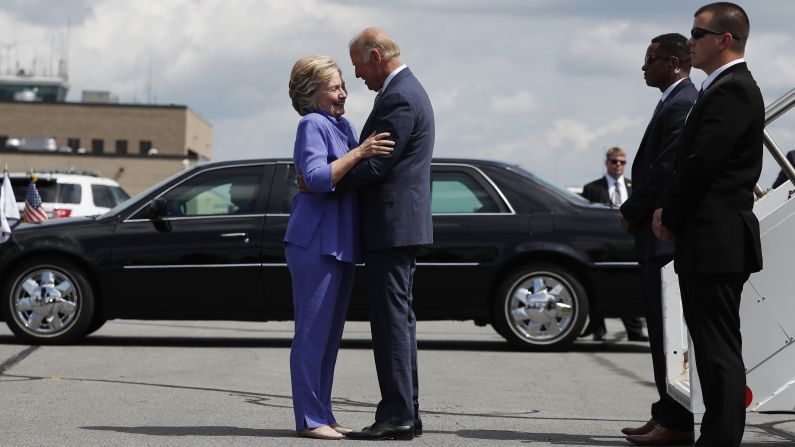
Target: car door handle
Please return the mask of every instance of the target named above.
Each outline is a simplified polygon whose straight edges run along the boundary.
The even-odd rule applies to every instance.
[[[221,234],[221,237],[226,239],[227,238],[243,238],[245,243],[248,243],[250,240],[246,233],[242,232],[237,232],[239,233],[225,233]]]

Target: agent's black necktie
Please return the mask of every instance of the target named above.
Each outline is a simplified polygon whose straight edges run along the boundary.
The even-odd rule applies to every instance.
[[[663,104],[663,102],[661,99],[657,104],[654,110],[653,115],[653,116],[657,114],[661,109]]]

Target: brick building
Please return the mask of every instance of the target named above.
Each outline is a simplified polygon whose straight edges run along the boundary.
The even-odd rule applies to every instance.
[[[40,102],[0,101],[0,163],[7,163],[11,171],[42,170],[89,170],[117,180],[127,191],[133,194],[180,170],[187,164],[212,159],[212,126],[186,106],[72,102]],[[25,141],[34,142],[33,146],[24,144]],[[35,142],[48,142],[37,146]]]

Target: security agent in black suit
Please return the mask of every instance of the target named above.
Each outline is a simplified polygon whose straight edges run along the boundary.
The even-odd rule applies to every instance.
[[[623,228],[634,235],[643,277],[643,302],[652,359],[655,382],[660,399],[651,405],[651,419],[641,427],[622,429],[623,434],[634,437],[655,437],[666,443],[692,442],[694,425],[692,413],[667,394],[662,308],[661,267],[673,260],[674,246],[672,241],[664,241],[657,239],[652,230],[652,218],[656,205],[672,175],[677,141],[686,117],[697,98],[697,90],[689,78],[690,56],[686,37],[680,34],[672,33],[655,37],[647,49],[642,70],[647,85],[660,90],[662,96],[656,106],[643,136],[632,166],[634,192],[621,207],[621,221]]]
[[[606,151],[606,175],[583,186],[582,196],[591,202],[602,203],[617,207],[621,205],[632,193],[632,181],[623,177],[625,166],[627,162],[625,153],[620,147],[612,147]],[[603,341],[606,334],[605,322],[599,311],[598,302],[594,301],[590,307],[589,324],[581,335],[583,337],[592,334],[595,341]],[[627,338],[631,341],[647,341],[648,339],[643,333],[643,324],[641,318],[631,317],[621,317],[627,333]]]
[[[746,386],[742,350],[739,309],[742,289],[750,274],[762,269],[762,256],[758,221],[752,210],[754,201],[753,189],[761,174],[764,109],[762,95],[743,58],[750,27],[747,16],[740,6],[723,2],[706,5],[696,12],[690,41],[692,65],[709,75],[702,85],[698,100],[688,116],[679,141],[672,180],[666,190],[654,215],[653,228],[658,238],[675,240],[675,268],[678,273],[684,314],[692,339],[705,407],[700,437],[695,445],[730,447],[740,445],[744,431]]]

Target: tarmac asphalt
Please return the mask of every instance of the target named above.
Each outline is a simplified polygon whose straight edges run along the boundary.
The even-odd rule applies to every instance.
[[[72,346],[31,346],[18,343],[4,326],[0,330],[0,446],[307,446],[325,442],[295,438],[290,392],[289,351],[293,323],[187,322],[122,320],[111,322],[83,342]],[[608,342],[578,341],[569,352],[545,353],[514,351],[489,327],[477,327],[470,322],[419,322],[418,327],[421,402],[425,434],[412,445],[436,446],[626,446],[620,427],[640,425],[649,417],[649,405],[656,397],[647,345],[621,340],[621,322],[608,319]],[[333,395],[336,418],[343,424],[357,429],[371,423],[379,394],[370,346],[368,323],[348,323],[337,365]],[[795,415],[748,415],[744,446],[795,446]],[[334,445],[365,445],[373,443],[347,440],[330,442]]]

